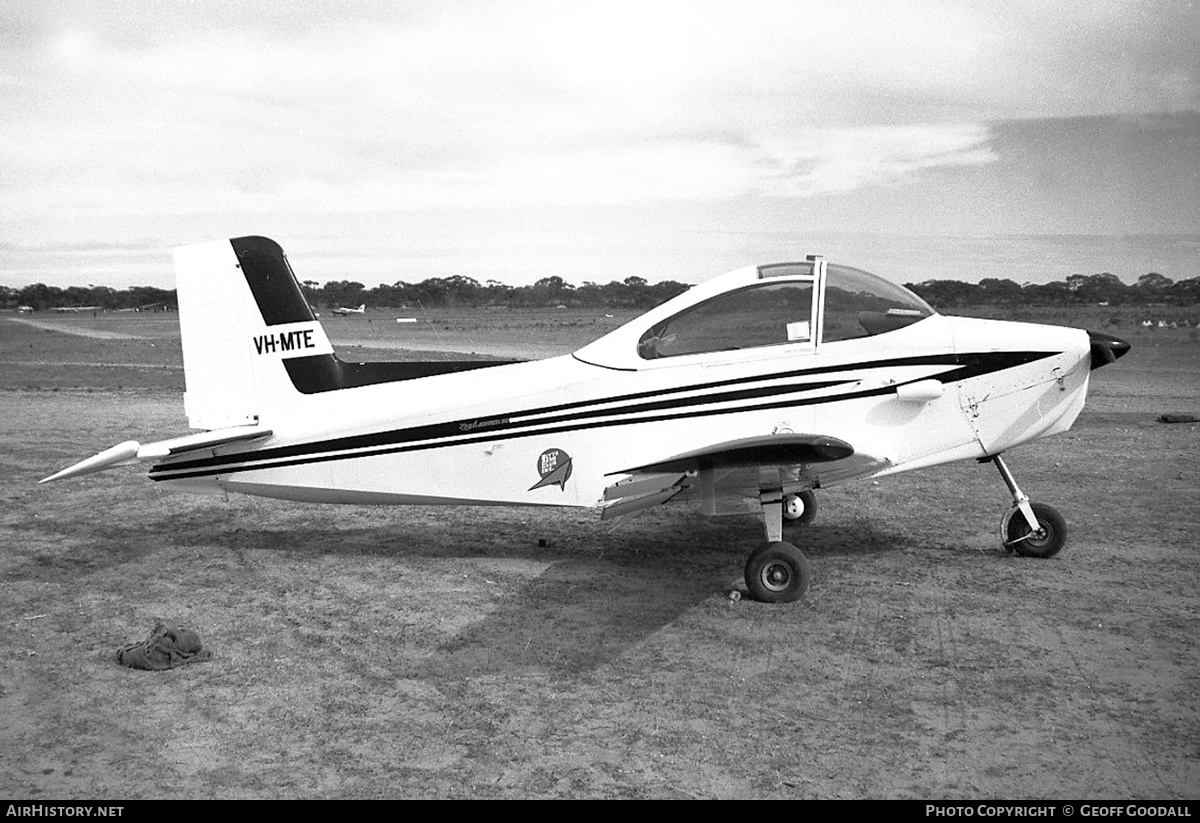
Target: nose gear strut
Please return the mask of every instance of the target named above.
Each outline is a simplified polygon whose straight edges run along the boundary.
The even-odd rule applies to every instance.
[[[1001,456],[997,454],[980,460],[980,462],[994,462],[1012,496],[1013,504],[1002,520],[1000,526],[1001,541],[1007,551],[1023,556],[1041,558],[1053,557],[1065,546],[1067,535],[1067,524],[1059,512],[1047,504],[1035,503],[1021,490]]]

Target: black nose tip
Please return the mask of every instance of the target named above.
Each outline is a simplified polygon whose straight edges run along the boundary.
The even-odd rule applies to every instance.
[[[1091,358],[1091,369],[1095,369],[1113,362],[1121,357],[1131,349],[1131,344],[1115,336],[1100,332],[1089,331]]]

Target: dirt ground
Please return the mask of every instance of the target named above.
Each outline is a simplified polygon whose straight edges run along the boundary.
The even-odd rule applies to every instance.
[[[1200,789],[1200,425],[1158,423],[1162,412],[1200,413],[1200,343],[1189,332],[1129,333],[1134,351],[1095,375],[1090,403],[1072,432],[1010,452],[1010,465],[1027,492],[1065,513],[1072,532],[1067,550],[1049,562],[1008,556],[995,535],[1008,495],[993,467],[963,464],[824,490],[817,522],[791,537],[809,553],[816,577],[805,601],[781,607],[728,599],[762,530],[754,520],[708,520],[672,509],[648,512],[612,531],[591,512],[495,509],[326,507],[162,492],[132,468],[41,487],[37,479],[130,436],[146,440],[186,433],[175,317],[48,318],[77,334],[0,319],[0,503],[0,796],[27,799],[244,798],[980,798],[1196,799]],[[146,636],[157,619],[199,630],[213,660],[157,674],[116,665],[115,649]],[[613,318],[547,319],[544,345],[565,350]],[[325,324],[338,347],[382,348],[368,329],[331,319]],[[87,337],[88,327],[127,336]]]

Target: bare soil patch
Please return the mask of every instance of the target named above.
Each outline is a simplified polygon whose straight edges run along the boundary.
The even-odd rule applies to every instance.
[[[1186,336],[1137,338],[1129,356],[1097,373],[1089,406],[1072,432],[1011,452],[1010,465],[1027,491],[1064,512],[1072,531],[1067,550],[1050,562],[1004,554],[995,534],[1008,497],[993,467],[964,464],[824,491],[819,521],[792,537],[811,555],[816,580],[805,602],[783,607],[726,598],[762,529],[752,519],[710,521],[673,509],[650,512],[611,532],[592,513],[513,509],[333,507],[167,493],[124,468],[75,482],[36,486],[40,477],[129,436],[151,439],[185,433],[177,337],[95,340],[0,322],[0,445],[8,468],[0,482],[0,796],[29,799],[404,797],[467,798],[1032,798],[1193,799],[1200,796],[1200,441],[1200,425],[1157,423],[1161,412],[1200,412],[1200,347]],[[159,618],[195,627],[214,653],[212,661],[162,673],[125,670],[114,661],[117,647],[143,638]],[[547,335],[564,344],[580,327],[566,326]]]

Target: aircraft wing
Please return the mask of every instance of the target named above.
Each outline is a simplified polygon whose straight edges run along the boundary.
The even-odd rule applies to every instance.
[[[248,442],[267,438],[272,435],[272,430],[256,426],[239,426],[194,434],[143,445],[133,440],[121,443],[43,479],[38,483],[44,483],[97,472],[116,466],[160,459],[238,442]]]
[[[625,470],[621,473],[686,471],[706,468],[755,467],[765,465],[793,465],[803,463],[817,463],[843,459],[854,454],[854,447],[840,439],[821,435],[799,434],[778,434],[739,439],[717,444]]]
[[[856,449],[845,441],[832,436],[788,433],[738,439],[662,458],[610,474],[629,475],[605,488],[602,519],[611,519],[670,501],[698,502],[705,514],[755,513],[759,510],[761,489],[782,489],[790,493],[832,482],[875,468],[881,469],[892,463],[886,456]]]

